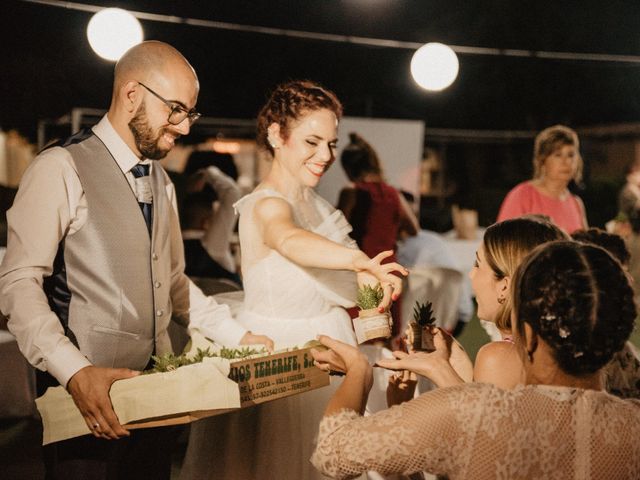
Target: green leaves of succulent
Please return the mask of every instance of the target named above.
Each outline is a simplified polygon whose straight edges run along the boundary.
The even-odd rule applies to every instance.
[[[358,289],[356,305],[361,309],[364,310],[375,308],[377,308],[382,300],[384,293],[382,288],[380,284],[376,284],[373,288],[369,285],[365,285]]]
[[[151,357],[154,363],[152,368],[143,372],[145,374],[174,371],[177,368],[184,366],[202,362],[204,358],[209,358],[218,357],[231,360],[244,358],[253,355],[266,353],[266,348],[258,349],[249,347],[245,347],[238,349],[231,349],[224,347],[218,352],[212,352],[208,347],[204,350],[198,348],[196,355],[189,359],[186,354],[176,355],[172,353],[166,353],[160,356],[155,355]]]

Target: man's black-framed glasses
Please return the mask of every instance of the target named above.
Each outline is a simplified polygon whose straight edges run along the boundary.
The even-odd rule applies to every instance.
[[[192,125],[202,116],[194,109],[188,110],[178,103],[167,100],[141,82],[137,82],[166,105],[170,110],[167,122],[173,125],[178,125],[188,118],[189,124]]]

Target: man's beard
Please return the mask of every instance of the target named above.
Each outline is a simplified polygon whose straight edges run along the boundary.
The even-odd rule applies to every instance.
[[[160,129],[159,133],[155,136],[153,129],[149,126],[146,114],[146,110],[145,103],[142,103],[135,115],[128,124],[130,130],[133,134],[136,146],[140,153],[146,158],[156,160],[164,158],[168,153],[170,149],[162,149],[159,145],[159,140],[165,132],[164,128]]]

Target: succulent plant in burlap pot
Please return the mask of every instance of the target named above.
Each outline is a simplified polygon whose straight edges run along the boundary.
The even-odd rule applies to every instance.
[[[360,344],[373,340],[390,338],[392,321],[391,317],[388,311],[380,312],[378,308],[382,300],[384,293],[381,286],[378,284],[374,286],[366,285],[359,288],[356,303],[360,310],[358,317],[353,320],[357,341]]]
[[[435,350],[435,346],[433,338],[436,320],[433,314],[433,306],[431,302],[421,303],[416,301],[413,311],[413,319],[410,323],[406,331],[407,337],[407,342],[410,349],[414,351],[422,351],[431,352]]]

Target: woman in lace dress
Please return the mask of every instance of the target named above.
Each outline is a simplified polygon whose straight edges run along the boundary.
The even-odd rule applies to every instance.
[[[408,273],[396,262],[381,264],[393,251],[384,252],[370,259],[348,236],[351,228],[342,214],[312,190],[335,159],[338,121],[342,112],[341,104],[333,93],[312,82],[295,81],[278,86],[258,116],[258,143],[273,155],[271,170],[254,192],[240,200],[235,206],[240,214],[239,227],[245,300],[236,320],[248,328],[256,328],[274,340],[276,348],[300,346],[322,334],[333,336],[348,344],[356,345],[349,316],[343,307],[354,306],[357,283],[381,283],[385,289],[384,308],[401,293],[401,279],[391,272]],[[336,385],[264,404],[207,422],[198,422],[192,425],[191,442],[183,470],[183,478],[248,479],[256,478],[295,479],[322,478],[308,461],[324,406]]]
[[[602,391],[601,369],[623,345],[633,328],[636,314],[632,291],[620,264],[601,248],[569,241],[556,241],[537,247],[516,271],[512,294],[514,317],[513,335],[523,354],[527,384],[508,391],[489,384],[474,383],[439,389],[369,417],[360,417],[370,387],[371,367],[358,351],[341,342],[323,336],[320,340],[333,351],[314,353],[321,366],[346,370],[346,377],[326,409],[312,461],[322,472],[335,478],[349,478],[370,469],[386,474],[426,471],[447,475],[452,479],[620,479],[640,478],[640,401],[619,399]]]

